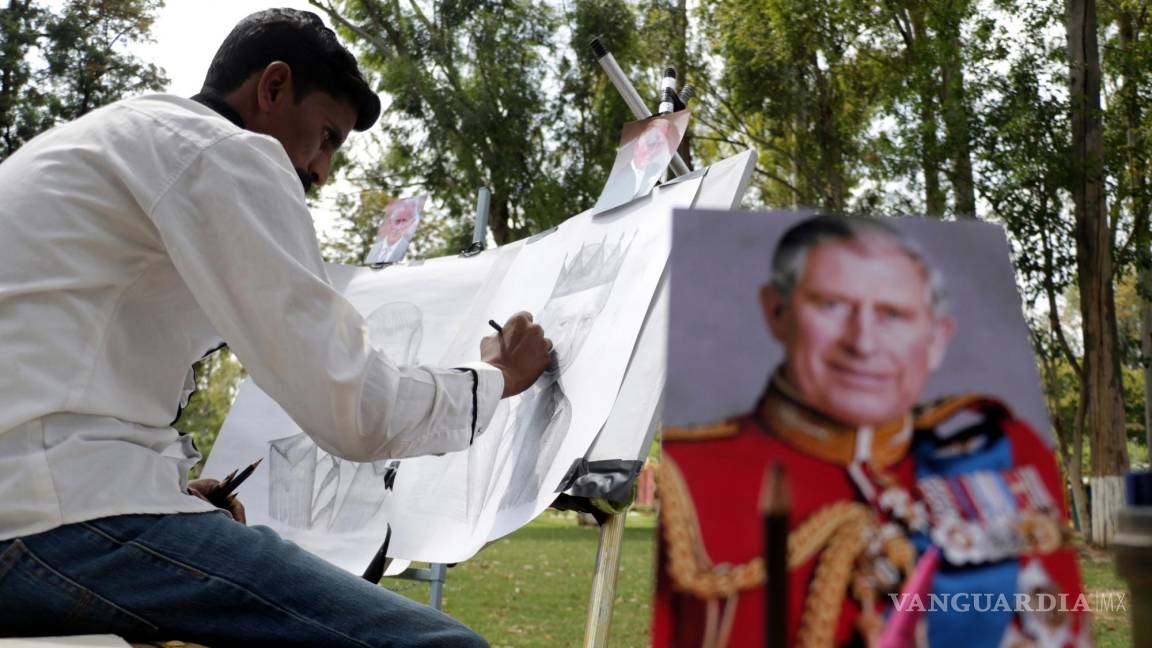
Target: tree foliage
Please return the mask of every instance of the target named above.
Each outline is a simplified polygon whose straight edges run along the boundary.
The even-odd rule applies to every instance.
[[[205,458],[210,454],[216,438],[234,399],[239,382],[246,375],[238,360],[226,347],[205,357],[193,367],[196,377],[196,388],[173,427],[181,432],[192,436],[197,448]],[[196,475],[203,466],[202,461],[195,469]]]
[[[363,1],[327,6],[333,16],[342,15],[393,102],[386,130],[393,141],[377,168],[420,180],[444,210],[439,227],[468,232],[473,186],[459,192],[443,180],[447,176],[490,184],[504,177],[492,227],[499,243],[533,233],[590,204],[607,172],[619,124],[630,119],[583,45],[593,35],[605,35],[643,93],[649,95],[663,65],[671,63],[704,92],[695,106],[689,156],[707,163],[742,147],[758,148],[759,162],[753,193],[765,206],[812,205],[853,211],[923,213],[938,217],[985,217],[1007,228],[1046,387],[1055,412],[1054,429],[1079,510],[1087,506],[1079,475],[1112,475],[1126,466],[1124,431],[1152,426],[1139,420],[1129,397],[1134,374],[1152,364],[1152,243],[1146,161],[1151,51],[1146,4],[1132,0],[1072,1],[1065,5],[1037,0],[885,0],[705,0],[690,6],[682,0],[625,0],[567,3]],[[519,34],[519,47],[507,51],[511,66],[497,65],[487,71],[504,87],[555,87],[563,100],[551,100],[539,91],[523,93],[524,111],[543,111],[530,126],[517,110],[485,112],[487,130],[496,122],[516,125],[503,158],[483,156],[491,142],[470,130],[475,84],[444,90],[452,79],[474,79],[491,55],[482,48],[507,44],[475,38],[486,12],[499,9],[505,21],[501,34]],[[469,53],[467,62],[428,54],[412,58],[398,45],[418,37],[397,38],[380,20],[407,25],[425,7],[429,43],[448,42]],[[1099,20],[1085,26],[1083,58],[1069,58],[1068,11],[1087,6]],[[1115,277],[1130,276],[1138,318],[1109,306]],[[1086,104],[1073,81],[1094,74],[1099,81],[1098,108]],[[428,166],[413,150],[422,154],[455,163]],[[490,104],[501,94],[482,87]],[[466,8],[471,22],[451,18]]]
[[[73,119],[123,96],[164,88],[168,81],[160,69],[139,59],[128,51],[129,44],[147,39],[155,13],[164,4],[159,0],[70,0],[61,6],[33,0],[10,0],[8,8],[0,12],[0,161],[5,158],[31,137],[59,122]]]

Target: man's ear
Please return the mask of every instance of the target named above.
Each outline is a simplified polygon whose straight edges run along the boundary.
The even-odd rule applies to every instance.
[[[257,97],[257,106],[260,112],[269,112],[283,102],[292,100],[293,80],[290,65],[281,61],[274,61],[266,66],[260,74],[256,87]]]
[[[786,329],[785,318],[787,306],[786,301],[773,284],[769,283],[761,286],[759,293],[759,299],[765,321],[774,338],[782,342],[786,340]]]
[[[942,363],[955,332],[956,328],[955,320],[949,314],[935,319],[933,324],[932,337],[929,348],[928,365],[931,372],[939,368]]]

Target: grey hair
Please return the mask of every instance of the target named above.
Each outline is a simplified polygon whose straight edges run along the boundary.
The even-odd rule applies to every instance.
[[[920,245],[901,231],[878,219],[870,217],[849,217],[838,215],[819,215],[801,222],[789,229],[779,241],[772,260],[772,272],[770,283],[785,300],[789,297],[797,284],[809,251],[817,245],[828,242],[855,243],[867,237],[879,237],[892,244],[918,264],[924,272],[929,285],[929,300],[934,316],[939,317],[946,315],[950,307],[946,287],[941,273],[929,263]]]

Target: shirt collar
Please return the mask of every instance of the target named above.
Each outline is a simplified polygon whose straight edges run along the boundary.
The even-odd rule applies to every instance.
[[[191,97],[192,100],[200,103],[213,110],[241,129],[245,128],[245,124],[239,113],[220,96],[212,91],[204,91]]]
[[[774,375],[757,409],[757,417],[762,425],[789,445],[820,459],[844,466],[857,462],[867,462],[877,468],[885,468],[896,463],[906,455],[912,438],[912,417],[910,413],[898,418],[875,425],[853,426],[836,421],[824,415],[805,403],[798,390],[785,379],[779,369]]]

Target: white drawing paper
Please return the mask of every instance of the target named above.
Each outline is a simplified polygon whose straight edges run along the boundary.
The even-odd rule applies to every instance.
[[[448,257],[410,266],[392,266],[379,271],[332,266],[328,269],[333,282],[367,319],[371,337],[393,358],[448,367],[479,359],[479,339],[491,333],[487,320],[503,321],[520,309],[532,312],[555,344],[557,359],[553,368],[525,393],[502,402],[488,429],[467,450],[438,456],[360,464],[335,458],[316,446],[269,397],[248,380],[242,386],[206,467],[205,476],[220,476],[261,456],[267,463],[240,490],[251,524],[267,524],[307,549],[349,571],[360,574],[376,553],[389,525],[393,531],[388,556],[408,560],[457,563],[474,555],[484,544],[523,526],[551,504],[568,469],[585,455],[613,409],[638,336],[669,256],[671,209],[692,206],[702,183],[704,174],[662,187],[622,209],[594,216],[590,211],[567,220],[556,231],[470,258]],[[643,373],[658,376],[663,368],[646,361]]]

